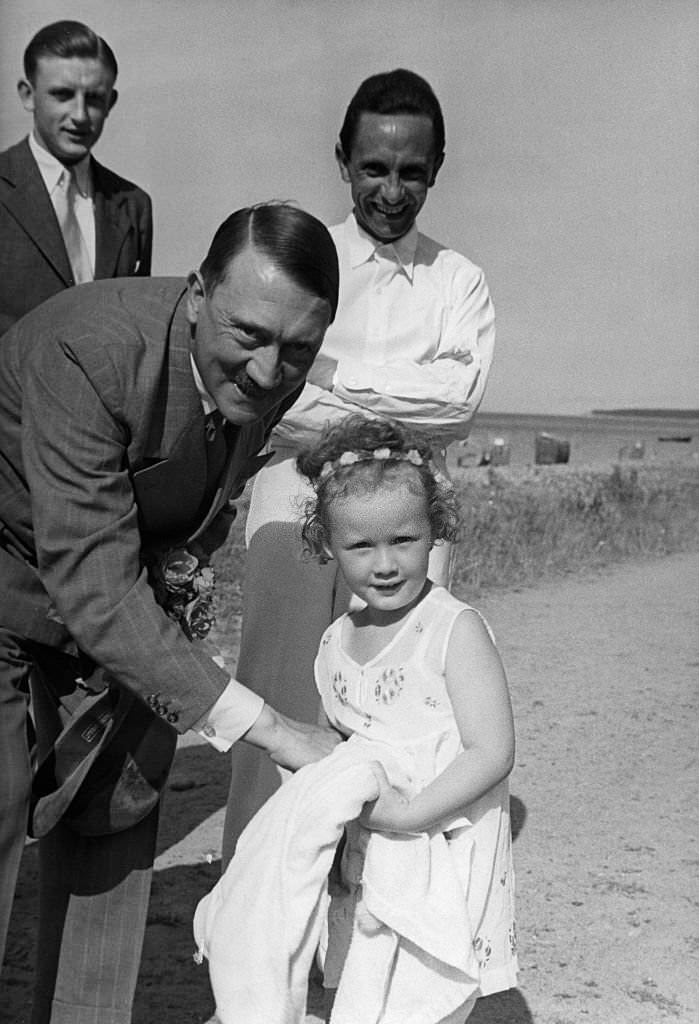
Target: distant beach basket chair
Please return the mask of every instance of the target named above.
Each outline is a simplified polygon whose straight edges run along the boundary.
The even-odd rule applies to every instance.
[[[484,450],[481,460],[481,465],[502,466],[510,465],[510,447],[504,438],[495,437],[489,447]]]
[[[570,441],[559,439],[546,432],[539,432],[535,438],[535,464],[540,465],[561,464],[568,463],[570,454]]]
[[[623,446],[619,451],[619,459],[630,459],[639,460],[644,458],[645,454],[645,442],[640,440],[639,440],[628,446]]]

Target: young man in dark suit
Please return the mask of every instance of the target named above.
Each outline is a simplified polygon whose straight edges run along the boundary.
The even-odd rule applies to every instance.
[[[114,87],[118,68],[113,52],[105,41],[80,22],[60,21],[38,31],[24,53],[24,76],[18,83],[19,97],[34,121],[28,138],[0,154],[0,335],[21,316],[64,288],[96,279],[151,274],[152,213],[150,197],[137,186],[99,164],[90,154],[119,95]]]
[[[131,769],[141,764],[147,778],[166,778],[176,735],[192,728],[221,752],[240,739],[264,750],[280,765],[294,769],[329,752],[338,739],[328,732],[284,718],[236,679],[213,648],[202,646],[206,615],[197,619],[191,605],[210,585],[209,555],[223,541],[234,514],[231,504],[266,458],[257,457],[273,426],[297,397],[337,308],[338,270],[335,247],[325,227],[312,216],[287,204],[266,204],[237,211],[219,227],[204,263],[186,279],[102,280],[54,297],[16,323],[0,340],[0,934],[3,944],[28,820],[40,840],[41,890],[34,1024],[128,1024],[138,971],[156,839],[158,808]],[[76,718],[112,695],[117,717],[125,705],[134,728],[118,730],[93,764],[108,780],[111,751],[127,764],[132,782],[110,792],[106,808],[89,799],[89,783],[99,790],[99,771],[62,799],[80,764],[61,769],[69,740],[88,740],[101,721],[90,721],[89,730],[72,728]],[[30,702],[37,733],[38,772],[32,786],[28,725]],[[139,759],[145,731],[153,734],[145,759]]]

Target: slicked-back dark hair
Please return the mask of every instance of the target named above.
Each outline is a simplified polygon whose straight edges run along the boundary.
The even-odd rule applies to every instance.
[[[399,68],[392,71],[373,75],[362,82],[347,108],[339,137],[343,153],[349,160],[361,113],[422,115],[429,118],[433,126],[434,146],[434,156],[437,160],[443,155],[445,144],[445,127],[441,107],[433,90],[426,80],[412,71]]]
[[[314,216],[288,203],[268,202],[240,209],[229,216],[218,228],[200,270],[207,292],[211,293],[225,278],[232,260],[248,246],[265,255],[276,268],[284,273],[301,288],[327,301],[334,319],[338,302],[339,272],[336,248],[326,227]]]
[[[23,61],[25,78],[34,85],[38,61],[41,57],[80,58],[90,58],[99,60],[112,75],[115,82],[118,72],[118,65],[114,54],[107,42],[86,25],[80,22],[68,20],[62,20],[46,26],[37,32],[26,48]]]

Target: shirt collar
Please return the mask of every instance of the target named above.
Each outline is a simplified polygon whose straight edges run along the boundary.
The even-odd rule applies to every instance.
[[[205,413],[207,415],[217,410],[217,406],[206,389],[193,356],[190,351],[190,361],[194,378],[195,385]]]
[[[409,232],[394,242],[385,244],[380,243],[366,232],[358,223],[353,211],[345,220],[345,233],[349,249],[351,267],[355,268],[375,257],[380,257],[393,261],[405,274],[412,281],[414,261],[418,243],[418,230],[414,223]]]
[[[50,195],[52,194],[66,168],[63,164],[39,143],[32,131],[28,137],[29,148],[37,164],[43,180]],[[77,187],[83,197],[92,196],[92,184],[90,168],[90,157],[88,153],[83,159],[73,166]]]

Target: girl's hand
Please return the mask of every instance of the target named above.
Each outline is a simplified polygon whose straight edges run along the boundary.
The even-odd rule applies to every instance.
[[[383,767],[379,762],[372,762],[372,768],[376,777],[379,794],[376,799],[365,804],[359,819],[361,824],[367,829],[380,831],[402,831],[405,827],[404,822],[405,812],[409,805],[409,801],[396,789],[391,785]]]

